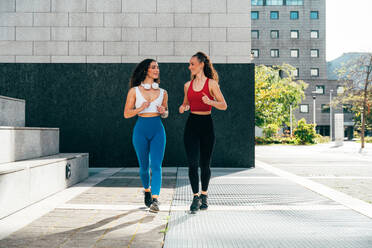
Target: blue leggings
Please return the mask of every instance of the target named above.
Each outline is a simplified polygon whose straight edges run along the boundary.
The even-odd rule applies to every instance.
[[[146,190],[150,185],[150,166],[152,171],[151,186],[151,191],[153,195],[159,195],[161,186],[162,178],[162,170],[161,168],[164,155],[166,141],[166,137],[165,132],[163,125],[159,116],[155,117],[139,117],[134,128],[132,141],[136,152],[140,168],[140,175],[143,186]]]

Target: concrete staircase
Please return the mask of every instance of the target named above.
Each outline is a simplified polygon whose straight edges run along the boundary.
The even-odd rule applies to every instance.
[[[0,96],[0,219],[5,217],[23,208],[41,200],[83,180],[88,177],[89,159],[89,153],[75,153],[69,154],[59,153],[59,128],[45,128],[25,127],[25,101],[23,100]]]

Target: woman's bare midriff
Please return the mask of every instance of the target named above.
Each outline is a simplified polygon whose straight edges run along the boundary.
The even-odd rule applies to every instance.
[[[160,114],[158,113],[141,113],[143,114],[138,114],[138,116],[143,117],[153,117],[160,116]]]
[[[211,113],[211,111],[194,111],[190,113],[193,113],[191,114],[204,115],[210,115]]]

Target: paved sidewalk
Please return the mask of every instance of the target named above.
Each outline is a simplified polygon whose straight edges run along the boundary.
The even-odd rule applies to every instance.
[[[55,195],[0,221],[0,248],[58,248],[67,247],[71,248],[157,247],[171,248],[176,247],[253,247],[338,247],[372,247],[372,223],[371,218],[322,194],[320,190],[307,182],[308,177],[296,176],[297,171],[283,170],[289,158],[283,155],[276,164],[274,154],[282,154],[279,147],[259,147],[257,151],[258,159],[256,168],[249,169],[227,168],[213,168],[209,194],[210,209],[206,211],[190,214],[188,210],[192,195],[186,168],[163,168],[163,185],[161,193],[161,211],[157,214],[149,213],[143,206],[143,194],[137,168],[99,169],[91,169],[91,176],[84,182]],[[309,154],[307,159],[299,159],[304,162],[302,168],[317,166],[323,166],[324,160],[309,162],[311,158]],[[361,157],[355,166],[362,167],[368,171],[369,158]],[[357,160],[344,157],[351,165]],[[271,157],[273,161],[260,161]],[[296,150],[300,151],[305,147],[301,147]]]
[[[170,204],[175,190],[177,168],[163,168],[163,183],[161,195],[162,211],[157,214],[150,213],[144,208],[142,188],[138,173],[138,168],[123,168],[112,174],[97,180],[98,184],[87,185],[83,182],[56,195],[54,201],[68,197],[68,190],[72,195],[74,190],[81,190],[81,193],[66,202],[62,202],[32,222],[4,239],[0,240],[0,248],[72,248],[86,248],[90,247],[99,248],[140,247],[138,248],[162,247],[164,238],[164,231],[168,220]],[[6,220],[0,220],[0,234],[7,232],[5,224]],[[92,173],[89,179],[100,176],[99,170],[91,169]],[[42,206],[54,204],[47,198]],[[15,218],[19,222],[27,223],[27,219]],[[26,216],[34,213],[15,214]],[[34,211],[39,211],[38,206]]]
[[[309,146],[274,145],[270,146],[256,146],[256,159],[276,167],[282,170],[286,171],[322,184],[364,201],[368,203],[372,203],[372,144],[367,142],[364,153],[359,154],[360,143],[352,142],[344,142],[344,145],[340,147],[335,147],[333,143],[322,144]]]

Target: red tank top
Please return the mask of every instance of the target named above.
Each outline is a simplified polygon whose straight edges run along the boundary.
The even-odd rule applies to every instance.
[[[207,78],[206,83],[205,81],[204,86],[201,91],[194,91],[193,88],[193,79],[190,83],[190,85],[188,89],[187,96],[189,103],[191,112],[196,111],[211,111],[212,107],[213,106],[205,104],[202,100],[203,95],[204,97],[204,92],[209,98],[213,100],[213,98],[210,93],[209,90],[209,78]]]

